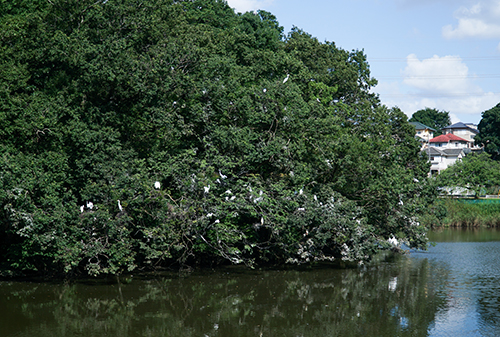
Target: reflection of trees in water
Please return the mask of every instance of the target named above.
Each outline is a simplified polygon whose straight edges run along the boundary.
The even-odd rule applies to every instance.
[[[474,283],[479,293],[478,298],[477,309],[479,316],[479,324],[484,336],[500,336],[500,328],[499,324],[500,312],[500,280],[498,276],[494,277],[481,277],[476,279]],[[491,267],[496,269],[497,266]]]
[[[208,275],[191,275],[184,278],[168,277],[145,280],[135,280],[128,284],[118,285],[103,285],[91,286],[80,284],[55,287],[47,285],[32,286],[25,294],[10,292],[10,308],[28,323],[19,336],[66,336],[70,335],[95,336],[253,336],[425,336],[437,310],[443,304],[438,299],[427,261],[402,257],[395,263],[383,263],[359,269],[341,270],[328,268],[303,271],[242,271],[237,269],[229,272],[215,272]],[[41,300],[29,305],[24,305],[34,293]],[[30,320],[43,313],[47,314],[43,321]]]

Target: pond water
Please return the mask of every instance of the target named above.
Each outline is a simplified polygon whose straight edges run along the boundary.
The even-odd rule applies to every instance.
[[[21,282],[0,282],[0,337],[115,336],[259,336],[500,336],[500,232],[492,230],[446,230],[430,233],[430,238],[437,243],[426,252],[411,252],[404,256],[397,256],[357,269],[348,270],[319,267],[300,270],[248,270],[237,268],[192,273],[188,275],[170,274],[144,277],[122,278],[120,282],[84,281],[68,284]]]

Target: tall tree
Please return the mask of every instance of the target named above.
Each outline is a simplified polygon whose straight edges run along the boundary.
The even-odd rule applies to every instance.
[[[402,111],[384,107],[369,89],[375,84],[363,51],[344,51],[331,42],[323,43],[296,28],[285,37],[275,17],[267,12],[236,14],[224,1],[208,0],[178,1],[163,0],[139,1],[54,0],[36,15],[25,15],[15,27],[9,20],[0,20],[0,70],[0,106],[5,113],[0,115],[0,245],[2,261],[15,270],[59,271],[68,273],[115,274],[141,267],[171,264],[293,262],[326,260],[363,261],[380,249],[390,248],[387,239],[394,235],[414,247],[426,247],[425,229],[417,223],[420,210],[425,209],[427,163],[419,155],[419,146]]]
[[[436,109],[430,108],[426,108],[417,111],[413,114],[409,121],[412,122],[419,122],[430,127],[435,129],[436,131],[433,136],[438,136],[442,134],[441,129],[452,124],[449,116],[449,112],[444,111],[440,111]]]
[[[478,126],[479,134],[475,136],[475,141],[476,145],[484,147],[485,151],[491,155],[493,159],[500,160],[500,103],[494,107],[482,113],[482,118]]]

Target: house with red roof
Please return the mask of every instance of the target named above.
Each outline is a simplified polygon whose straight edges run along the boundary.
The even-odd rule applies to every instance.
[[[449,133],[450,134],[444,134],[433,138],[429,140],[430,146],[434,147],[445,148],[470,148],[471,143],[467,140],[453,134]]]
[[[471,152],[481,151],[480,147],[474,145],[474,138],[479,132],[476,125],[471,123],[465,123],[459,122],[446,127],[441,130],[445,133],[432,139],[432,135],[434,130],[420,123],[409,123],[415,126],[416,130],[416,137],[423,143],[422,150],[428,158],[431,164],[431,174],[438,174],[445,169]],[[422,135],[428,136],[425,139]]]
[[[470,151],[471,142],[453,134],[449,133],[450,134],[444,134],[433,138],[429,140],[429,148],[423,150],[426,152],[431,163],[431,174],[437,174],[465,156]]]

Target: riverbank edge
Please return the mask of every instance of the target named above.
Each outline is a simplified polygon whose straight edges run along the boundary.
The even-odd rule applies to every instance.
[[[439,198],[422,218],[422,224],[430,228],[465,227],[484,227],[489,228],[496,227],[500,227],[500,199],[482,198],[452,198]]]
[[[255,268],[249,268],[243,265],[226,264],[222,264],[214,266],[202,266],[164,267],[148,270],[143,270],[135,272],[130,272],[117,275],[107,274],[101,274],[94,277],[84,274],[74,274],[70,275],[64,274],[47,274],[32,272],[24,273],[7,269],[0,266],[0,282],[33,282],[37,283],[56,282],[83,282],[81,281],[112,283],[116,284],[125,283],[133,278],[151,278],[176,275],[182,278],[193,274],[206,272],[211,273],[218,271],[228,271],[232,270],[238,273],[240,269],[260,271],[275,270],[287,271],[288,270],[297,270],[301,271],[310,270],[321,268],[342,269],[351,269],[364,268],[373,265],[391,261],[401,256],[407,255],[409,251],[400,247],[393,247],[389,249],[380,251],[371,258],[368,262],[362,263],[351,261],[343,261],[339,259],[335,261],[321,261],[299,264],[274,264],[262,265]]]

